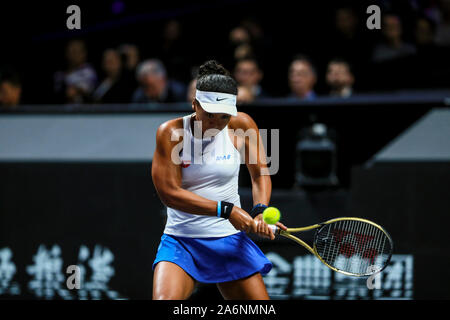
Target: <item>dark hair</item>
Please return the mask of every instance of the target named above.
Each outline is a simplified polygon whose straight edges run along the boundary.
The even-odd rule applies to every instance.
[[[214,60],[209,60],[199,67],[197,80],[196,89],[203,91],[219,92],[237,95],[238,90],[236,81],[232,78],[228,70],[227,70],[220,64]]]
[[[294,62],[299,61],[304,62],[308,64],[310,67],[314,75],[317,76],[317,72],[314,63],[310,57],[304,54],[296,54],[291,61],[291,66]]]

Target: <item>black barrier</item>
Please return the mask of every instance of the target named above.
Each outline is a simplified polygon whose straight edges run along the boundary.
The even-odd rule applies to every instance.
[[[355,168],[353,175],[354,188],[351,193],[351,212],[358,214],[363,213],[369,220],[382,221],[395,240],[395,252],[407,252],[414,256],[415,270],[414,285],[417,299],[450,299],[450,293],[446,281],[450,276],[450,256],[449,251],[450,235],[447,230],[450,220],[448,213],[450,202],[448,195],[448,186],[450,182],[450,162],[407,162],[399,161],[376,164],[369,168]]]
[[[448,287],[444,284],[450,275],[450,256],[448,248],[450,241],[450,235],[447,230],[450,220],[448,213],[450,202],[448,195],[448,187],[450,183],[450,145],[448,141],[450,134],[450,109],[437,109],[431,111],[379,152],[365,166],[355,166],[352,171],[351,210],[355,215],[364,214],[370,219],[382,221],[395,239],[395,250],[412,254],[415,260],[415,276],[416,299],[438,299],[450,297]]]
[[[5,266],[0,274],[3,282],[2,293],[11,297],[64,299],[69,298],[109,299],[123,298],[146,299],[151,297],[152,270],[151,266],[164,226],[163,206],[157,197],[150,178],[150,164],[1,164],[0,169],[2,178],[0,202],[1,217],[0,230],[0,250],[1,264]],[[73,272],[67,273],[67,269],[71,264],[82,268],[82,290],[68,290],[66,283],[68,278]]]

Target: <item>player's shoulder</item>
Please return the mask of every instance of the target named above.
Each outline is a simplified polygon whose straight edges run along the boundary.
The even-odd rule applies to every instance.
[[[183,137],[181,130],[183,130],[183,119],[184,118],[180,117],[179,118],[171,119],[164,122],[158,127],[157,132],[157,137],[174,137],[174,135],[181,139]]]
[[[230,127],[234,129],[242,129],[244,130],[257,127],[255,122],[251,116],[246,113],[242,112],[238,112],[236,116],[231,117],[229,124],[229,128]]]

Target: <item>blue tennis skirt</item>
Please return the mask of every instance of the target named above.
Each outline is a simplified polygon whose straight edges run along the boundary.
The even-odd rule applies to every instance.
[[[163,234],[158,249],[152,268],[153,271],[159,261],[168,261],[176,264],[196,280],[203,283],[217,283],[231,281],[244,278],[258,272],[265,276],[272,268],[272,264],[266,257],[256,244],[243,232],[224,237],[206,238],[190,238],[171,235]]]

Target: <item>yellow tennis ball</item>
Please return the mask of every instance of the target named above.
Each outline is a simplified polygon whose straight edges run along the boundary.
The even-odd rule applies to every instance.
[[[280,212],[277,208],[273,207],[267,207],[263,212],[263,220],[268,224],[275,224],[279,221],[281,217],[281,213]]]

